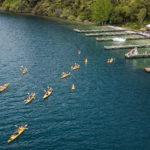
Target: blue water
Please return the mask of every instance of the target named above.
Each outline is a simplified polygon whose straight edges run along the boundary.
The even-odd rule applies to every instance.
[[[8,149],[13,150],[96,150],[150,150],[150,75],[138,68],[138,63],[144,63],[146,60],[128,61],[124,60],[123,52],[115,51],[104,51],[103,46],[107,44],[96,42],[94,38],[87,38],[82,34],[78,34],[72,31],[72,27],[80,27],[77,25],[73,25],[57,21],[31,17],[0,15],[0,85],[10,82],[11,84],[7,90],[0,94],[0,150],[4,150]],[[23,125],[29,123],[29,129],[24,132],[20,137],[8,145],[7,140],[16,128],[14,125]],[[70,67],[76,62],[81,65],[81,69],[73,72],[71,77],[63,80],[60,79],[61,73],[66,71],[70,71]],[[23,104],[28,92],[36,92],[36,99],[27,105]],[[53,89],[53,94],[45,101],[43,101],[44,90],[49,84]],[[22,76],[20,70],[22,65],[27,67],[29,71],[26,75]],[[114,64],[107,64],[106,60],[111,57],[117,58]],[[72,94],[71,87],[74,82],[76,89]],[[84,65],[84,58],[88,58],[88,64]],[[81,55],[76,55],[79,48],[81,51]]]

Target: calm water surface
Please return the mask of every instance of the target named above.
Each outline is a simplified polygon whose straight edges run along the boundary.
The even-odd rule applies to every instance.
[[[80,26],[63,23],[55,21],[38,18],[0,15],[0,85],[10,82],[8,90],[0,94],[0,150],[44,150],[48,149],[57,150],[134,150],[150,150],[150,75],[139,68],[139,65],[146,66],[150,62],[149,59],[145,60],[125,60],[124,55],[125,51],[104,51],[103,46],[112,43],[102,43],[96,42],[94,38],[87,38],[82,34],[78,34],[72,31],[73,28]],[[23,125],[29,123],[29,129],[24,132],[18,139],[9,144],[6,142],[15,129],[15,125]],[[61,72],[70,71],[70,67],[76,62],[81,65],[81,69],[76,71],[72,72],[72,76],[67,79],[60,80]],[[53,87],[54,93],[45,101],[41,100],[44,94],[44,90],[49,85]],[[28,92],[36,92],[36,99],[28,105],[23,104]],[[30,71],[24,76],[21,75],[21,66],[26,66]],[[114,64],[107,64],[106,60],[111,57],[117,58]],[[73,82],[77,88],[74,93],[70,92]],[[87,57],[89,61],[86,67],[83,60]],[[79,49],[82,51],[81,55],[76,55]]]

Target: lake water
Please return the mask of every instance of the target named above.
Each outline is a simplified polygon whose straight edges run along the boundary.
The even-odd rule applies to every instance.
[[[124,55],[125,51],[105,51],[103,45],[110,45],[113,43],[96,42],[95,38],[86,37],[82,34],[75,33],[72,29],[75,27],[83,28],[83,26],[69,24],[57,21],[33,17],[0,15],[0,85],[10,82],[11,84],[7,90],[0,94],[0,150],[4,150],[8,149],[13,150],[87,150],[149,150],[150,148],[150,74],[144,72],[143,67],[149,64],[149,59],[131,60],[125,60]],[[29,128],[17,139],[8,145],[7,141],[16,128],[15,125],[23,125],[29,123]],[[72,76],[65,79],[60,79],[62,72],[70,71],[75,62],[81,65],[80,70],[72,71]],[[28,92],[36,92],[36,99],[27,105],[23,104]],[[49,84],[53,89],[53,93],[47,100],[43,101],[44,90]],[[25,76],[21,75],[21,66],[27,67],[29,71]],[[105,63],[109,57],[115,57],[116,61],[112,64]],[[71,91],[71,85],[75,83],[76,89],[74,92]],[[88,65],[83,64],[86,57],[88,60]],[[76,54],[81,49],[81,55]]]

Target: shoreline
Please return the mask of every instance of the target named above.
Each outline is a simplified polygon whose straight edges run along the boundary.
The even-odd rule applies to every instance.
[[[75,20],[76,21],[71,21],[67,19],[56,17],[45,16],[39,15],[34,14],[30,12],[20,12],[6,11],[1,8],[0,9],[0,14],[14,15],[19,16],[25,16],[34,17],[53,20],[56,21],[58,21],[70,24],[78,25],[91,26],[98,27],[102,27],[102,26],[94,24],[93,22],[85,21],[84,22]],[[111,25],[107,24],[103,27],[107,27],[117,29],[123,29],[128,30],[132,32],[137,32],[138,34],[143,36],[150,37],[150,33],[147,33],[145,29],[145,31],[141,31],[140,29],[133,29],[127,26],[123,26]]]
[[[92,22],[87,21],[87,23],[85,20],[85,22],[74,20],[76,21],[71,21],[67,19],[55,17],[46,16],[38,15],[28,12],[29,13],[25,12],[17,12],[9,11],[5,11],[0,8],[0,14],[14,15],[21,16],[28,16],[41,18],[45,19],[49,19],[63,22],[71,24],[87,25],[90,26],[97,26],[98,28],[98,25],[97,25]]]

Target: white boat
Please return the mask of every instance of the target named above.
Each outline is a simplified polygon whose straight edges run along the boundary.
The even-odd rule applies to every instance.
[[[148,28],[150,28],[150,24],[149,24],[145,26]]]
[[[125,42],[127,40],[125,38],[117,37],[112,39],[114,40],[113,41],[121,42]]]

